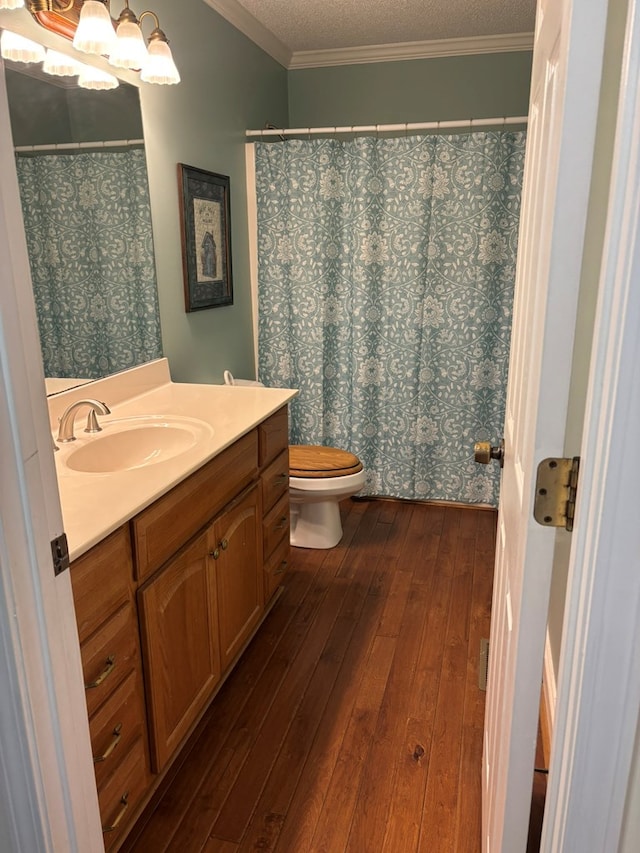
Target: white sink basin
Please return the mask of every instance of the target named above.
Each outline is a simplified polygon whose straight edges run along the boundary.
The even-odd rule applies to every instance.
[[[213,432],[209,424],[191,419],[168,418],[164,419],[132,418],[106,423],[101,434],[84,439],[82,445],[73,447],[64,460],[66,467],[75,471],[89,473],[107,473],[133,469],[164,462],[190,450],[200,441],[211,436]]]

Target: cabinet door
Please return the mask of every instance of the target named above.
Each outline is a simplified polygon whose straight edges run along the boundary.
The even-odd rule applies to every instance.
[[[209,555],[209,532],[204,532],[172,560],[139,593],[145,674],[151,727],[152,759],[155,771],[160,771],[170,756],[186,735],[207,703],[220,676],[220,661],[218,639],[216,589],[213,560]]]
[[[217,587],[221,659],[222,671],[226,668],[238,653],[259,621],[264,605],[261,558],[262,547],[261,536],[261,512],[259,491],[257,484],[237,500],[215,521],[212,532],[213,539],[210,545],[215,557]]]

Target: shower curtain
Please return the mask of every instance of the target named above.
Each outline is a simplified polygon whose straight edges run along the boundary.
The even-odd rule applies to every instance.
[[[16,162],[45,371],[46,377],[98,378],[161,356],[161,338],[145,154],[143,148],[121,151],[17,156]]]
[[[364,494],[497,505],[499,484],[498,466],[477,466],[472,455],[475,440],[497,440],[502,436],[525,138],[523,131],[422,137],[295,140],[255,144],[258,236],[259,378],[267,385],[298,387],[300,394],[291,404],[291,442],[340,446],[357,454],[365,466],[367,478]]]

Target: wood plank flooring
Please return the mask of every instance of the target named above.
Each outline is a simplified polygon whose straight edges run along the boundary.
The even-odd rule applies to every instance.
[[[345,536],[338,547],[327,551],[292,549],[292,566],[284,592],[213,704],[187,756],[149,820],[122,848],[129,853],[238,853],[269,850],[273,853],[480,853],[480,788],[484,694],[477,685],[480,638],[488,637],[495,538],[495,512],[390,501],[346,501],[342,506]]]

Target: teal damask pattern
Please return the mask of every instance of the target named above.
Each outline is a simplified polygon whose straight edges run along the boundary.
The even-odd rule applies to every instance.
[[[366,468],[365,494],[497,505],[499,485],[498,466],[479,467],[473,460],[473,441],[500,438],[503,428],[525,134],[506,132],[424,137],[299,140],[256,144],[259,278],[259,377],[266,385],[298,387],[301,394],[291,404],[291,442],[341,446],[357,454]]]
[[[47,377],[97,378],[161,356],[161,338],[145,154],[141,148],[124,151],[76,153],[17,157],[17,168],[45,371]]]

